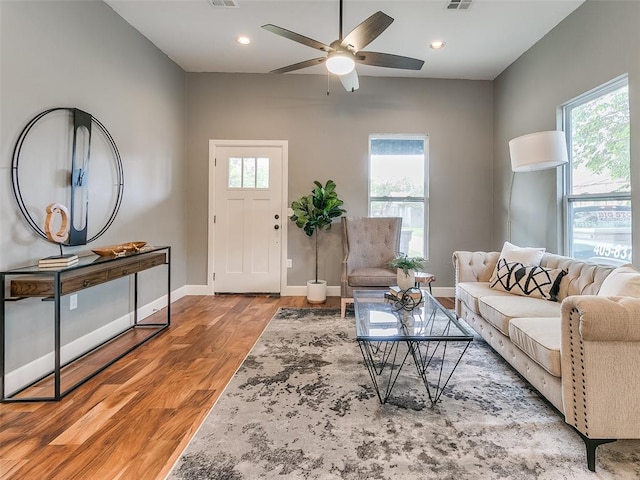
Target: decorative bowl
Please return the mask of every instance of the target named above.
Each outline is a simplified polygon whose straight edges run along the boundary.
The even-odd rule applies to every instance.
[[[93,253],[100,256],[121,256],[131,252],[137,252],[148,243],[144,241],[136,241],[134,242],[129,242],[121,244],[104,247],[97,248],[92,250]]]

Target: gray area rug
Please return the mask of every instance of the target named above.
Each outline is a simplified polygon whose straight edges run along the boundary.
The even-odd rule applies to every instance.
[[[169,475],[169,479],[226,479],[230,480],[275,478],[300,479],[640,479],[640,441],[622,441],[598,447],[597,474],[587,471],[584,444],[579,437],[546,402],[478,337],[471,344],[437,405],[433,408],[412,363],[402,370],[391,402],[381,406],[374,391],[356,342],[353,318],[340,319],[338,310],[300,309],[284,308],[277,313]]]

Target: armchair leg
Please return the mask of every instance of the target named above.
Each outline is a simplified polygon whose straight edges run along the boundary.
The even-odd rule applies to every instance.
[[[353,303],[353,298],[342,298],[341,301],[341,318],[345,318],[346,314],[346,310],[347,304],[352,303]]]
[[[596,460],[596,450],[598,446],[602,444],[611,443],[616,441],[616,439],[592,439],[587,437],[578,431],[578,433],[585,443],[587,456],[587,464],[588,468],[591,472],[595,472]]]

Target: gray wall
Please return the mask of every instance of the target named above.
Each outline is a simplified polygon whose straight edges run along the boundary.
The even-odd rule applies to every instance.
[[[640,1],[595,1],[591,0],[585,3],[502,73],[494,82],[494,210],[493,247],[498,250],[506,238],[507,227],[506,217],[511,170],[508,149],[508,140],[523,134],[557,128],[556,115],[559,106],[571,99],[625,73],[629,74],[631,121],[631,155],[633,204],[634,250],[640,253],[640,209],[637,204],[640,190],[640,131],[638,124],[640,115]],[[560,193],[556,186],[556,171],[516,174],[512,215],[512,239],[516,244],[544,246],[550,251],[562,253],[561,232],[556,197]]]
[[[206,285],[207,256],[208,143],[210,139],[289,140],[289,196],[287,203],[310,191],[314,180],[334,179],[349,215],[367,216],[368,135],[373,134],[428,134],[430,148],[430,256],[427,269],[438,276],[438,286],[452,286],[454,282],[450,256],[455,249],[488,249],[491,241],[492,203],[492,82],[476,81],[363,77],[358,92],[348,94],[334,78],[330,96],[326,95],[327,77],[313,75],[224,74],[188,73],[187,78],[187,178],[188,232],[187,284]],[[288,286],[304,286],[313,273],[312,244],[302,231],[289,222],[287,256],[293,260],[294,269],[288,269]],[[342,253],[340,230],[336,225],[322,241],[320,275],[331,285],[339,285]]]
[[[13,146],[25,123],[42,110],[57,106],[77,107],[91,113],[104,124],[116,141],[123,161],[125,180],[124,196],[119,215],[106,234],[92,244],[69,251],[87,252],[91,248],[135,240],[145,240],[153,244],[173,246],[173,289],[185,285],[184,165],[185,73],[104,3],[91,1],[66,1],[24,2],[2,1],[0,5],[1,82],[0,87],[0,152],[0,268],[4,270],[37,262],[39,258],[57,253],[57,248],[36,236],[22,219],[11,194],[10,166]],[[37,321],[26,314],[13,316],[8,326],[8,344],[13,352],[10,369],[40,355],[50,347],[51,320]],[[66,312],[64,338],[70,341],[109,320],[114,316],[87,314],[87,307],[100,305],[115,315],[121,315],[110,297],[123,287],[115,284],[109,291],[81,294],[78,311]],[[51,182],[50,178],[36,177],[33,182]],[[92,178],[93,186],[102,179]],[[17,310],[28,308],[15,305]]]
[[[273,139],[289,141],[289,202],[310,190],[313,180],[335,179],[349,215],[367,215],[367,143],[369,134],[401,133],[430,135],[430,256],[428,269],[438,276],[438,286],[453,286],[452,250],[499,248],[506,235],[506,212],[510,170],[507,143],[513,136],[556,127],[556,106],[622,73],[629,72],[632,124],[632,191],[638,192],[640,139],[635,119],[640,118],[640,32],[636,27],[640,14],[640,2],[588,1],[492,82],[361,77],[361,90],[350,95],[334,80],[331,95],[326,97],[326,77],[310,75],[186,74],[102,2],[0,2],[0,7],[0,137],[1,143],[0,188],[0,268],[5,269],[27,264],[56,251],[32,233],[18,214],[9,190],[12,147],[25,122],[42,109],[60,105],[75,106],[95,114],[107,127],[117,142],[124,163],[126,188],[122,208],[117,220],[96,246],[141,239],[174,247],[173,287],[206,284],[207,245],[208,145],[209,139]],[[514,205],[514,241],[559,251],[554,171],[517,175]],[[303,285],[312,273],[312,246],[302,232],[289,224],[287,257],[293,259],[295,267],[289,271],[288,286]],[[340,231],[336,227],[323,241],[321,276],[338,286],[341,255]],[[31,341],[42,326],[25,323],[16,329],[16,351],[32,353]],[[640,208],[634,210],[635,232],[640,228]],[[87,325],[77,325],[77,334],[85,333]],[[638,252],[640,234],[633,239]]]

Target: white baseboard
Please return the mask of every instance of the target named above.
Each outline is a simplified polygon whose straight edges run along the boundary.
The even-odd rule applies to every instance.
[[[187,295],[188,295],[188,286],[185,285],[171,292],[171,303],[172,303],[178,300]]]
[[[214,295],[207,285],[188,285],[179,289],[185,292],[179,297],[174,298],[172,293],[172,302],[185,295],[203,296]],[[281,292],[281,296],[306,296],[307,292],[306,285],[302,286],[284,286]],[[432,290],[435,297],[455,297],[455,287],[434,287]],[[341,290],[340,286],[327,286],[327,296],[331,296],[341,297]]]
[[[307,296],[307,289],[306,285],[304,286],[285,286],[281,292],[281,296]],[[340,286],[327,286],[327,296],[340,296]]]
[[[61,347],[61,364],[79,356],[129,328],[133,323],[133,311]],[[5,373],[5,395],[11,395],[40,378],[53,372],[54,352],[52,351],[12,371]],[[138,308],[138,322],[165,307],[167,302],[167,295],[163,296],[143,306]],[[182,287],[171,292],[172,303],[185,296],[188,288]]]
[[[214,293],[211,288],[207,285],[188,285],[184,287],[186,291],[186,295],[200,296],[204,296],[213,295]]]
[[[434,287],[432,288],[433,296],[436,297],[455,297],[455,287]]]
[[[306,286],[287,286],[282,289],[281,296],[306,296]],[[455,297],[455,287],[433,287],[432,290],[434,296],[439,297]],[[341,286],[327,286],[327,296],[334,296],[341,297]]]

